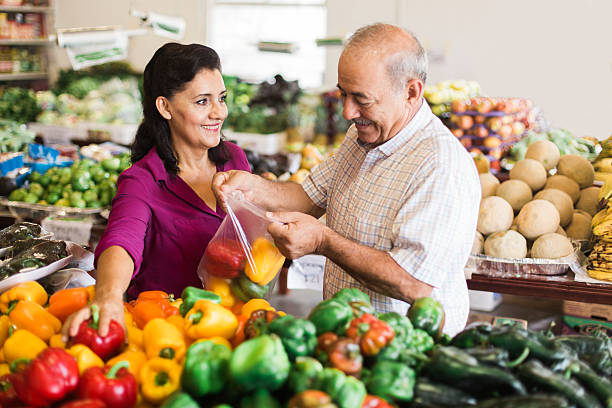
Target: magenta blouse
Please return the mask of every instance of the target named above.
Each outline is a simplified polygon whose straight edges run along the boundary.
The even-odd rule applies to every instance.
[[[118,192],[113,200],[107,227],[95,251],[95,260],[96,264],[101,253],[110,246],[116,245],[125,249],[134,261],[134,272],[127,294],[128,299],[136,298],[140,292],[148,290],[162,290],[179,297],[184,287],[189,285],[201,287],[201,282],[197,275],[197,267],[206,247],[226,215],[219,204],[214,212],[179,176],[173,176],[167,172],[154,147],[147,155],[121,174],[118,180]],[[217,165],[217,171],[225,171],[233,169],[251,171],[244,152],[234,144],[225,141],[231,159],[223,165]]]

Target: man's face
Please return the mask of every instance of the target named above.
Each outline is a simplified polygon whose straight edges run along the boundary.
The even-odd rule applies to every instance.
[[[408,92],[397,88],[397,84],[393,83],[386,69],[386,63],[380,56],[369,58],[353,58],[350,53],[341,55],[338,68],[338,84],[343,100],[343,118],[354,121],[360,141],[377,146],[384,143],[400,131],[408,122],[411,116],[408,104]]]

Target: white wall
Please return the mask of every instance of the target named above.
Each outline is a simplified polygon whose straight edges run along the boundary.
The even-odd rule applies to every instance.
[[[547,119],[555,126],[564,127],[581,136],[587,135],[606,139],[612,132],[612,69],[612,0],[437,0],[328,0],[328,36],[342,36],[362,25],[379,21],[397,24],[413,30],[429,50],[442,57],[441,61],[431,61],[429,78],[431,83],[446,79],[473,79],[479,82],[484,92],[492,96],[518,96],[530,98],[542,109]],[[184,43],[205,41],[206,0],[107,0],[103,2],[91,0],[56,0],[56,27],[63,28],[114,24],[129,28],[138,28],[138,20],[128,15],[129,7],[181,16],[188,21]],[[129,61],[138,69],[142,69],[155,50],[168,40],[150,34],[131,39]],[[342,48],[329,46],[327,54],[325,84],[334,87],[337,80],[337,61]],[[57,66],[70,66],[63,50],[56,50]]]
[[[415,32],[427,49],[443,56],[443,61],[430,63],[429,81],[433,83],[445,79],[473,79],[479,82],[484,92],[492,96],[519,96],[532,99],[542,110],[552,125],[566,128],[578,135],[606,138],[612,134],[612,23],[612,0],[466,0],[462,1],[446,0],[380,0],[376,1],[328,0],[328,35],[341,35],[365,24],[380,21],[398,24]],[[337,64],[339,49],[328,53],[326,84],[335,85],[338,73],[332,68]]]

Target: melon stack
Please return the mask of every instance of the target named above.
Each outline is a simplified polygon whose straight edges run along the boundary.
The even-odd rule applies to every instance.
[[[556,144],[543,139],[530,145],[524,159],[516,163],[510,172],[510,178],[502,183],[493,175],[489,173],[480,174],[482,193],[476,236],[472,252],[485,254],[493,257],[518,259],[528,257],[554,259],[570,255],[573,249],[569,238],[576,240],[589,240],[591,235],[591,218],[597,211],[599,188],[593,187],[594,175],[593,167],[587,159],[577,155],[561,156]]]

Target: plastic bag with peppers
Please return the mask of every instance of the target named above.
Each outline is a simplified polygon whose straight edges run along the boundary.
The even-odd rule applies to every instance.
[[[254,298],[267,298],[271,293],[278,274],[284,262],[285,258],[275,246],[272,238],[266,230],[271,221],[265,216],[266,211],[246,200],[240,192],[234,192],[227,197],[226,204],[227,215],[208,245],[198,267],[198,274],[203,283],[205,288],[214,291],[211,277],[225,279],[229,282],[232,294],[235,298],[245,302]]]

